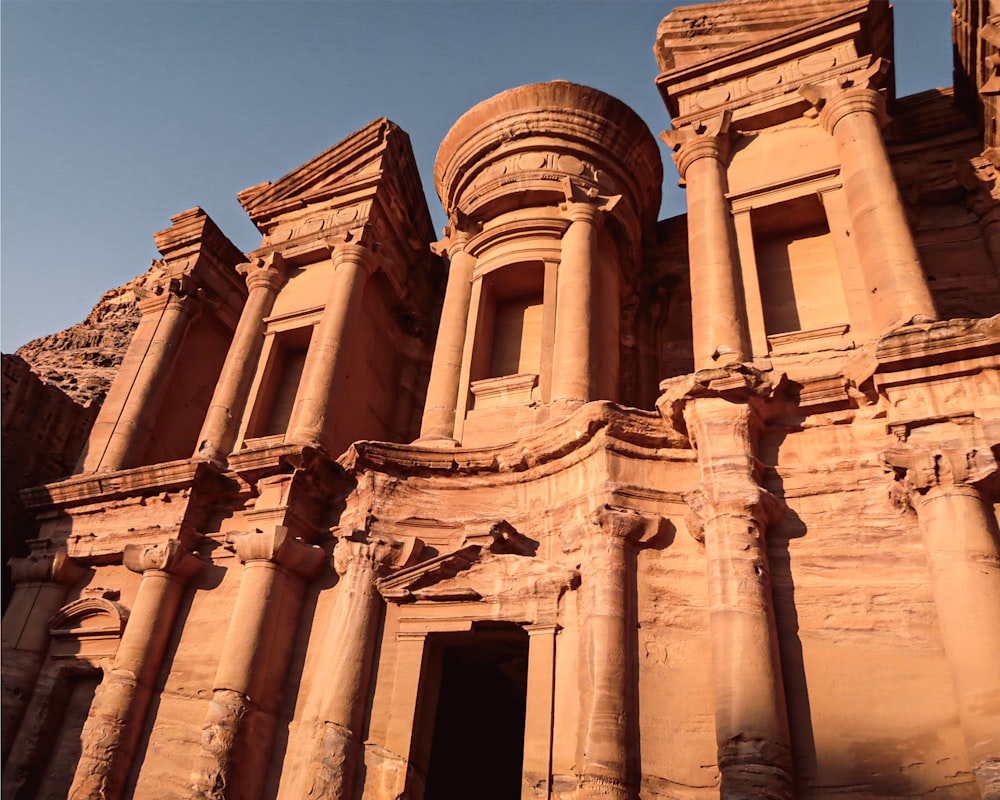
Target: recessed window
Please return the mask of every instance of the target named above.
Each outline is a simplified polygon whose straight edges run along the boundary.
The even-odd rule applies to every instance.
[[[812,195],[787,202],[754,210],[752,215],[754,250],[766,331],[769,336],[794,332],[823,329],[843,323],[849,318],[844,291],[832,238],[822,205],[817,196]]]
[[[313,328],[310,326],[277,333],[269,355],[265,376],[255,405],[248,438],[258,438],[286,433],[302,374]]]

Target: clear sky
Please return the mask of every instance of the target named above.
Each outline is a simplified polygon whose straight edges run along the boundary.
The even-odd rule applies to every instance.
[[[409,132],[437,228],[445,221],[430,181],[437,147],[454,121],[477,102],[516,85],[558,79],[590,85],[615,95],[635,109],[656,134],[670,123],[653,83],[658,70],[651,52],[657,24],[677,3],[670,0],[508,1],[270,0],[4,0],[0,8],[0,176],[0,264],[2,284],[2,350],[9,353],[32,338],[58,331],[82,320],[103,292],[143,272],[158,254],[151,237],[177,213],[200,204],[241,250],[255,249],[261,239],[234,198],[240,189],[279,177],[377,117],[386,116]],[[950,0],[896,0],[897,85],[899,95],[951,84]],[[667,161],[663,217],[684,211],[673,166]]]

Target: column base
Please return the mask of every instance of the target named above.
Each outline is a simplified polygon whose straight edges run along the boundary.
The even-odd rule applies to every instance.
[[[982,796],[983,800],[1000,800],[1000,757],[986,759],[972,769]]]
[[[719,766],[721,773],[720,800],[795,800],[791,766],[791,756],[787,747],[762,739],[740,738],[729,741],[719,747]]]
[[[440,435],[429,435],[427,436],[422,436],[412,442],[411,445],[416,446],[430,448],[456,448],[462,446],[459,441],[451,437]]]
[[[613,778],[594,775],[579,775],[578,780],[578,786],[576,796],[577,800],[631,800],[632,796],[627,786],[619,780]]]

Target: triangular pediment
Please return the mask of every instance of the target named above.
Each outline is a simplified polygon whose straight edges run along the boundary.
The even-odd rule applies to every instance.
[[[385,167],[386,156],[390,151],[393,138],[407,137],[397,126],[386,118],[379,118],[277,180],[248,188],[238,194],[238,199],[248,215],[257,225],[284,212],[340,194],[353,194],[369,185],[373,192]]]

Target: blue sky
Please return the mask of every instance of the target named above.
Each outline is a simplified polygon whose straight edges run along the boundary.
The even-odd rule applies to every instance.
[[[430,182],[434,155],[448,128],[472,105],[512,86],[561,78],[607,90],[634,108],[656,134],[670,123],[653,83],[658,70],[651,52],[657,24],[676,3],[650,0],[589,1],[469,0],[350,1],[248,0],[5,0],[0,7],[0,236],[3,352],[81,321],[103,292],[143,272],[158,254],[151,237],[177,213],[200,204],[243,251],[257,247],[260,237],[235,200],[236,192],[263,181],[276,179],[378,116],[386,116],[409,132],[437,228],[444,222]],[[895,3],[897,80],[899,95],[951,84],[950,0],[899,0]],[[673,166],[666,163],[664,217],[684,211]]]

